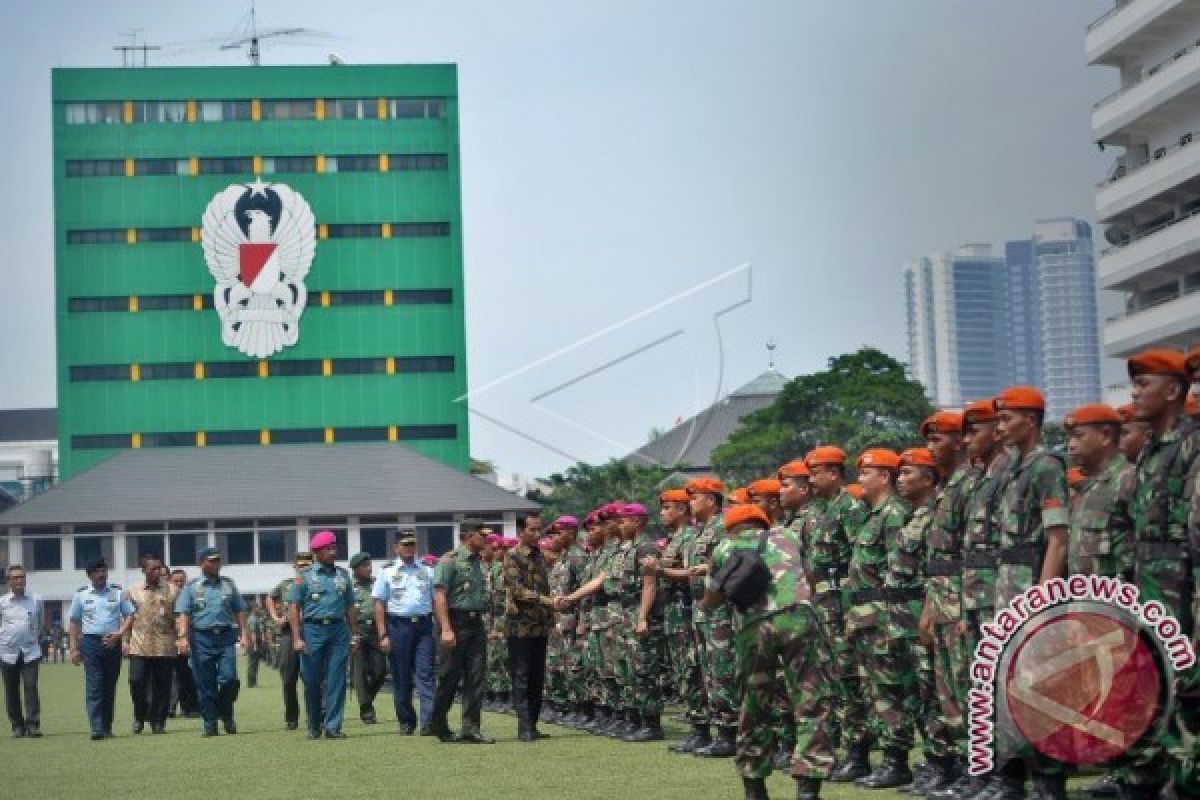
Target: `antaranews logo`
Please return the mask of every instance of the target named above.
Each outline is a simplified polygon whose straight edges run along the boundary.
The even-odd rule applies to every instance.
[[[997,613],[990,623],[983,624],[971,667],[968,706],[969,773],[983,775],[1031,746],[1046,756],[1067,764],[1095,764],[1112,760],[1163,726],[1173,703],[1173,675],[1196,664],[1195,652],[1179,623],[1159,601],[1139,602],[1139,588],[1114,577],[1074,575],[1028,588]]]

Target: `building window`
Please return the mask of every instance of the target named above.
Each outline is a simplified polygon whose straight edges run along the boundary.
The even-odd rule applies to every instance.
[[[170,533],[168,537],[170,564],[175,567],[196,564],[198,551],[207,541],[207,535],[203,533]]]
[[[65,173],[67,177],[125,177],[125,162],[120,159],[105,159],[103,160],[67,160]]]
[[[389,109],[389,117],[397,119],[436,118],[443,117],[445,112],[445,101],[440,98],[392,98],[388,101]]]
[[[145,228],[137,230],[137,241],[151,243],[182,242],[191,242],[193,230],[189,227],[175,227],[173,228]]]
[[[279,121],[290,120],[312,120],[316,118],[315,99],[287,99],[285,100],[263,100],[261,104],[262,119]]]
[[[68,298],[68,312],[105,312],[128,311],[129,302],[127,297],[95,297],[91,298]]]
[[[445,171],[448,167],[448,158],[446,154],[391,154],[388,159],[388,171]]]
[[[187,103],[178,101],[148,101],[148,102],[133,102],[133,122],[138,123],[181,123],[187,121]]]
[[[140,296],[138,302],[139,311],[193,310],[193,295],[158,295],[156,296]],[[211,308],[211,295],[203,295],[202,297],[208,300]]]
[[[330,224],[326,226],[328,238],[380,238],[382,234],[382,225],[378,224]]]
[[[210,446],[233,445],[250,445],[259,444],[261,434],[257,431],[216,431],[206,433],[206,444]]]
[[[439,526],[426,526],[422,528],[425,533],[428,551],[436,556],[441,556],[455,547],[455,528],[451,526]]]
[[[138,159],[134,161],[134,174],[138,176],[161,176],[190,175],[189,161],[184,159],[156,158],[154,159]]]
[[[434,223],[397,223],[393,225],[393,237],[433,237],[449,235],[449,223],[442,222]]]
[[[250,361],[231,361],[229,362],[206,362],[205,367],[206,377],[215,378],[255,377],[258,373],[258,367],[256,362]]]
[[[335,442],[367,442],[388,441],[388,427],[354,427],[352,428],[335,428]]]
[[[241,175],[253,174],[253,159],[249,157],[231,157],[227,158],[198,158],[198,174]]]
[[[296,537],[293,530],[259,530],[259,563],[272,564],[292,563],[296,552]]]
[[[321,530],[330,530],[335,534],[337,541],[336,559],[345,560],[349,557],[345,518],[314,518],[309,520],[309,537]]]
[[[198,103],[197,116],[199,121],[208,122],[231,121],[248,121],[252,119],[252,104],[248,99],[238,101],[203,101]]]
[[[75,570],[85,570],[88,563],[103,557],[110,567],[115,567],[112,550],[113,546],[113,540],[111,536],[76,536],[74,540],[75,550]]]
[[[344,155],[333,157],[327,157],[325,164],[325,171],[330,173],[367,172],[374,172],[379,170],[379,157],[374,155]]]
[[[222,557],[224,564],[254,564],[254,534],[250,531],[223,531],[216,534],[216,545]]]
[[[140,559],[142,555],[153,554],[162,559],[166,559],[166,538],[164,534],[140,534],[126,537],[126,566],[130,569],[140,569]]]
[[[272,444],[297,444],[324,443],[324,428],[309,428],[307,429],[288,429],[272,430],[271,435]]]
[[[347,291],[333,291],[329,292],[330,300],[330,305],[345,306],[383,305],[385,301],[385,292],[381,290],[351,290]]]
[[[399,438],[406,441],[419,440],[440,440],[457,438],[456,425],[451,424],[447,425],[421,425],[399,426],[398,431]]]
[[[396,290],[393,295],[393,302],[397,304],[447,304],[452,302],[453,292],[449,289],[417,289],[415,290]]]
[[[368,553],[372,559],[384,560],[389,558],[389,529],[385,527],[360,528],[360,546],[362,551]]]
[[[290,359],[288,360],[272,361],[268,362],[268,370],[270,375],[283,377],[306,376],[322,376],[322,363],[320,359]]]
[[[188,432],[176,432],[172,433],[154,433],[142,434],[141,441],[141,446],[145,448],[154,447],[189,447],[195,445],[196,437],[194,433]]]
[[[71,443],[72,448],[80,450],[95,449],[126,449],[132,447],[132,438],[130,434],[101,434],[99,435],[78,435],[72,436]]]
[[[194,378],[194,367],[192,363],[186,362],[147,364],[139,365],[139,376],[141,380],[156,380],[189,379]]]
[[[24,538],[22,542],[22,554],[23,564],[29,571],[60,571],[62,567],[61,550],[61,540],[56,536],[54,537],[36,537]]]
[[[288,173],[312,173],[316,171],[316,156],[296,156],[294,157],[274,157],[264,158],[262,162],[262,170],[265,174]]]
[[[85,244],[126,243],[127,235],[125,229],[110,229],[108,230],[68,230],[67,235],[67,244]]]
[[[130,376],[130,369],[128,365],[87,365],[85,366],[71,366],[69,370],[70,380],[74,382],[95,381],[121,381],[128,380]]]
[[[442,372],[454,372],[454,356],[427,356],[425,357],[403,357],[395,359],[395,368],[397,373],[419,373]]]
[[[101,102],[95,103],[67,104],[65,110],[65,119],[67,124],[121,124],[123,120],[122,102]]]
[[[386,374],[387,368],[387,358],[350,358],[346,359],[332,359],[333,373],[339,375],[368,374]]]
[[[373,119],[377,117],[377,100],[373,98],[341,98],[326,100],[326,113],[330,118],[339,119]]]

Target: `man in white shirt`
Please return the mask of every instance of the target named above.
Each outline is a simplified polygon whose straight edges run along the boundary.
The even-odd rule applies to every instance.
[[[21,565],[10,565],[6,571],[10,592],[0,597],[0,668],[3,678],[7,711],[14,737],[40,737],[40,701],[38,689],[38,665],[43,655],[37,639],[42,622],[42,601],[38,595],[26,595],[26,573]],[[24,704],[22,708],[19,686],[23,686]]]

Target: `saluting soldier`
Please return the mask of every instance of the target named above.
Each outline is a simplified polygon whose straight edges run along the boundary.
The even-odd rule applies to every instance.
[[[365,724],[376,724],[377,718],[373,703],[387,676],[387,658],[380,645],[380,636],[376,633],[374,590],[375,582],[372,572],[372,562],[369,553],[361,552],[354,555],[349,562],[352,571],[354,598],[358,623],[359,637],[358,650],[351,655],[351,671],[353,687],[359,704],[361,721]]]
[[[68,611],[70,622],[70,647],[72,664],[83,664],[85,672],[85,703],[93,741],[114,736],[112,731],[116,684],[119,677],[122,656],[120,644],[131,622],[133,607],[125,597],[119,584],[108,584],[108,568],[104,558],[89,562],[85,571],[91,584],[79,588],[75,593]]]
[[[476,519],[466,519],[460,525],[460,546],[443,557],[436,564],[434,582],[434,611],[438,624],[437,685],[430,729],[442,742],[491,744],[495,741],[481,732],[481,708],[486,676],[488,642],[483,618],[488,606],[480,555],[485,543],[484,524]],[[448,713],[461,683],[462,689],[462,734],[456,735],[448,726]]]
[[[300,675],[299,656],[293,645],[293,632],[291,627],[289,610],[291,589],[298,579],[301,572],[310,568],[313,562],[312,552],[298,552],[294,559],[294,575],[282,580],[272,589],[267,598],[267,610],[276,627],[277,655],[284,705],[285,725],[288,730],[297,730],[299,718],[299,701],[297,687]]]
[[[351,650],[357,650],[359,642],[358,615],[349,572],[336,564],[337,537],[331,530],[317,531],[309,543],[317,564],[300,573],[290,592],[289,619],[291,628],[295,631],[293,646],[300,656],[300,668],[305,687],[305,702],[309,739],[343,739],[347,736],[342,730],[346,689],[347,664]]]
[[[201,575],[189,582],[180,593],[175,605],[178,643],[190,654],[204,725],[203,736],[210,737],[218,735],[217,720],[221,720],[227,734],[236,734],[234,707],[240,685],[237,677],[236,648],[239,642],[244,652],[247,646],[246,631],[246,604],[231,579],[220,574],[221,557],[216,547],[205,547],[198,552]]]

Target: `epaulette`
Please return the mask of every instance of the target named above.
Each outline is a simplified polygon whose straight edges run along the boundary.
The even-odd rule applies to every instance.
[[[86,591],[89,587],[88,583],[84,585],[79,587],[75,590],[76,593]]]
[[[119,590],[123,590],[123,587],[119,584],[114,583],[110,583],[108,588],[113,588]]]

